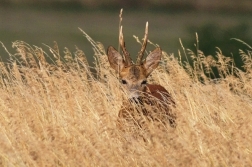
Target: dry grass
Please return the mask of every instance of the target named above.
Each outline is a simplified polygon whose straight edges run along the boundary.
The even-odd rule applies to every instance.
[[[10,57],[10,62],[0,64],[1,79],[0,84],[1,93],[0,100],[0,166],[252,166],[252,79],[252,66],[251,51],[240,51],[246,66],[246,71],[244,72],[236,68],[232,62],[219,51],[215,56],[207,57],[201,52],[193,53],[182,48],[180,56],[188,56],[188,59],[193,59],[193,66],[176,59],[171,55],[163,54],[163,60],[158,69],[152,75],[149,82],[159,83],[171,93],[177,104],[176,111],[178,119],[176,129],[169,128],[165,131],[160,131],[157,127],[152,127],[149,132],[145,134],[147,141],[136,138],[129,132],[122,133],[117,129],[116,124],[117,115],[124,95],[120,90],[120,85],[114,71],[110,69],[105,51],[102,45],[88,38],[93,45],[95,53],[95,69],[97,73],[93,75],[87,63],[86,58],[82,51],[77,48],[73,54],[68,49],[64,49],[64,55],[60,55],[56,43],[47,53],[39,47],[29,45],[21,41],[17,41],[12,45],[16,50],[15,54],[8,53]],[[217,68],[222,79],[212,81],[208,76],[212,68]],[[141,133],[140,129],[137,133]]]

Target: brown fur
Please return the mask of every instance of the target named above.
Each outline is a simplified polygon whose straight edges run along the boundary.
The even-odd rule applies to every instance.
[[[129,71],[131,74],[133,76],[137,79],[141,78],[140,77],[140,68],[136,66],[131,66],[130,70]]]
[[[169,103],[170,101],[174,106],[175,104],[175,102],[174,101],[167,90],[162,86],[161,85],[147,84],[147,86],[145,90],[144,91],[144,92],[148,92],[151,95],[164,102],[167,99],[164,99],[164,95],[165,97],[165,98],[169,99]]]

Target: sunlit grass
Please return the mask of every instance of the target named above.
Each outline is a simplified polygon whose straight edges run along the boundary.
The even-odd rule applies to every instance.
[[[86,56],[78,47],[74,52],[67,49],[59,50],[57,43],[44,49],[19,41],[14,42],[13,47],[17,50],[13,53],[6,51],[9,56],[9,61],[0,65],[0,112],[0,166],[252,166],[252,137],[251,130],[252,112],[251,49],[240,51],[242,57],[244,61],[246,71],[242,71],[235,67],[231,60],[222,55],[221,50],[216,50],[216,55],[209,57],[199,50],[195,53],[182,47],[179,53],[179,57],[186,57],[191,60],[193,65],[166,53],[164,48],[162,60],[158,69],[153,72],[148,82],[161,84],[168,90],[176,101],[177,129],[168,128],[165,132],[154,126],[149,132],[144,134],[147,140],[139,139],[129,132],[122,133],[116,126],[117,115],[121,105],[123,96],[117,76],[109,66],[105,50],[101,43],[97,43],[88,38],[92,45],[95,52],[95,66],[91,68],[87,62]],[[212,79],[208,76],[212,68],[217,68],[221,78]]]

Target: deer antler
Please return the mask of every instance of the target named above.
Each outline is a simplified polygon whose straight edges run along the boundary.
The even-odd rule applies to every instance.
[[[146,22],[146,26],[145,31],[144,39],[141,50],[140,51],[138,54],[138,58],[137,59],[136,64],[140,65],[142,61],[144,55],[144,51],[145,51],[148,39],[148,22]]]
[[[130,66],[132,63],[132,59],[130,58],[130,54],[129,53],[126,49],[123,35],[122,30],[122,25],[120,29],[119,40],[120,46],[121,46],[125,61],[126,65],[126,66]]]

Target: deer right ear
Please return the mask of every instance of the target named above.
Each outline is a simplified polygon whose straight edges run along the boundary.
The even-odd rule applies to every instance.
[[[124,68],[125,64],[125,63],[122,56],[120,54],[114,47],[110,46],[109,46],[107,50],[108,60],[109,60],[110,66],[118,72],[119,72]]]
[[[158,47],[148,55],[145,60],[143,64],[146,70],[146,74],[147,76],[150,75],[151,72],[158,67],[159,63],[161,59],[162,53],[162,51],[160,47]]]

